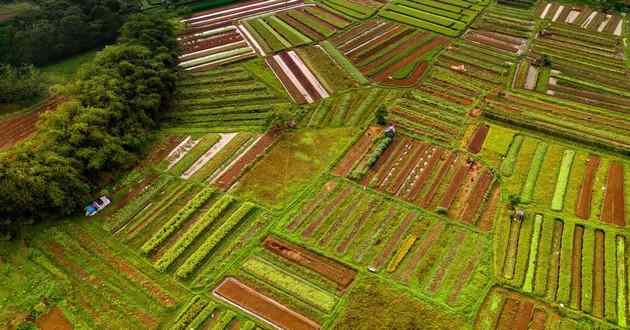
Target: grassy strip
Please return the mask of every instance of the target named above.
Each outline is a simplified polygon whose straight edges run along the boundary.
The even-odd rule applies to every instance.
[[[605,304],[604,308],[605,312],[605,318],[611,322],[617,322],[617,273],[616,252],[617,248],[615,235],[611,232],[607,232],[605,235]]]
[[[509,244],[510,227],[511,221],[508,215],[502,210],[495,221],[495,228],[493,238],[493,249],[494,273],[496,277],[503,278],[505,271],[506,254]]]
[[[583,311],[589,314],[592,313],[592,306],[593,270],[594,256],[595,238],[595,231],[586,227],[583,237],[582,258],[582,288],[581,307]]]
[[[539,72],[535,90],[538,92],[542,93],[546,93],[546,92],[548,88],[549,80],[551,73],[551,69],[549,68],[544,68],[539,71]]]
[[[217,303],[211,302],[193,319],[193,321],[185,328],[188,329],[200,329],[202,324],[207,320],[210,316],[218,307]]]
[[[157,262],[155,266],[158,270],[164,272],[185,250],[199,235],[215,221],[234,200],[234,198],[228,195],[223,195],[206,213],[202,215],[200,219],[194,224],[192,228],[183,235]]]
[[[204,154],[215,144],[220,140],[220,136],[216,134],[210,134],[203,137],[201,141],[191,150],[187,154],[187,155],[171,168],[169,172],[176,176],[179,176],[192,166],[197,160],[199,158]]]
[[[187,278],[196,268],[217,245],[227,235],[254,209],[254,204],[248,202],[245,203],[226,220],[185,262],[177,271],[176,275],[181,278]]]
[[[298,11],[291,11],[287,12],[289,16],[303,23],[320,34],[326,37],[332,36],[336,31],[335,29],[323,24],[313,17],[302,12]]]
[[[199,180],[204,180],[212,175],[223,165],[227,165],[229,161],[232,157],[241,147],[244,144],[251,138],[251,134],[245,133],[240,133],[236,136],[226,145],[210,160],[200,169],[194,174],[192,178]]]
[[[310,43],[312,40],[305,36],[283,21],[278,18],[274,16],[269,16],[266,21],[269,25],[284,36],[293,46],[298,46]]]
[[[508,177],[512,175],[514,170],[514,166],[521,147],[523,143],[524,139],[522,135],[515,135],[510,146],[506,156],[502,162],[500,167],[500,171],[501,175]]]
[[[241,324],[240,330],[254,330],[256,328],[256,324],[253,322],[249,320],[243,322],[245,322],[242,326]]]
[[[551,209],[555,211],[562,211],[563,205],[572,165],[575,157],[575,151],[571,150],[565,150],[562,160],[552,200]]]
[[[354,180],[360,180],[366,175],[368,171],[380,157],[382,154],[389,146],[393,140],[393,136],[385,135],[380,137],[374,141],[370,153],[365,156],[361,160],[351,172],[348,177]]]
[[[570,301],[571,291],[572,263],[573,247],[573,243],[575,224],[570,222],[565,222],[562,237],[560,256],[560,261],[559,280],[556,301],[568,305]]]
[[[534,295],[542,296],[546,293],[549,267],[549,261],[551,253],[554,225],[554,221],[543,221],[540,240],[540,246],[538,250],[538,258],[541,262],[536,263],[536,267],[534,283]]]
[[[167,176],[163,176],[155,182],[145,191],[139,196],[135,198],[124,207],[116,211],[112,219],[103,225],[104,229],[110,232],[114,231],[121,227],[127,223],[144,209],[147,204],[155,197],[157,193],[162,192],[165,186],[172,181],[172,178]]]
[[[187,304],[182,313],[178,315],[176,323],[172,326],[171,330],[182,330],[189,329],[188,325],[192,323],[197,316],[201,313],[208,304],[208,302],[203,298],[196,296]]]
[[[205,188],[190,201],[180,210],[156,233],[146,242],[142,245],[141,250],[143,254],[148,254],[171,235],[175,231],[200,207],[210,198],[215,191],[213,188]]]
[[[538,262],[538,248],[542,226],[542,222],[543,218],[541,214],[536,214],[534,221],[534,229],[532,237],[532,241],[530,245],[530,255],[528,263],[527,271],[525,277],[525,281],[523,287],[523,291],[529,293],[533,292],[533,284],[536,266]]]
[[[544,161],[546,153],[548,149],[548,144],[544,142],[537,143],[538,144],[532,160],[528,175],[522,189],[521,194],[521,203],[530,203],[533,197],[534,190],[536,186],[536,182]]]
[[[221,314],[221,316],[217,322],[212,326],[211,330],[219,330],[228,329],[227,327],[230,322],[236,317],[236,313],[230,310],[227,310]]]
[[[534,221],[529,216],[529,219],[522,222],[520,232],[518,243],[518,247],[515,266],[514,271],[514,276],[510,283],[516,287],[522,287],[525,277],[526,269],[528,264],[529,254],[532,238],[532,234],[534,227]]]
[[[370,83],[353,64],[342,54],[327,40],[321,43],[321,44],[330,56],[354,79],[363,85]]]
[[[285,48],[285,46],[282,41],[277,38],[270,30],[270,28],[263,23],[262,19],[256,19],[247,22],[253,29],[261,38],[264,42],[271,50],[271,51],[276,52],[281,50]]]
[[[417,235],[411,235],[405,239],[394,256],[391,260],[387,267],[387,272],[394,272],[397,268],[400,263],[407,254],[417,239]]]
[[[618,325],[624,328],[627,327],[626,310],[627,299],[626,284],[625,245],[624,237],[618,235],[617,240],[616,250],[617,266],[617,297]]]
[[[257,258],[248,260],[241,266],[245,271],[278,288],[301,300],[322,310],[327,311],[331,311],[336,303],[337,299],[334,295],[320,289],[313,285],[285,272],[272,265]]]

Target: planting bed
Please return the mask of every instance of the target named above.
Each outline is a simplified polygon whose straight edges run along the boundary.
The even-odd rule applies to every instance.
[[[592,315],[597,319],[614,323],[622,326],[626,326],[627,302],[625,289],[628,279],[625,271],[629,261],[626,255],[627,238],[613,230],[590,228],[571,221],[549,218],[540,214],[527,216],[524,222],[513,221],[506,215],[499,218],[495,235],[495,264],[499,280],[510,286],[536,296],[543,300]]]
[[[512,50],[520,47],[523,40],[531,37],[535,29],[534,14],[533,9],[517,8],[499,4],[490,6],[485,10],[483,15],[472,24],[473,28],[482,31],[481,35],[476,39],[484,43],[493,44],[507,50]]]
[[[312,103],[320,99],[329,97],[329,94],[320,81],[303,61],[299,55],[294,51],[288,51],[266,58],[267,65],[272,69],[276,76],[282,83],[284,87],[295,102],[299,104]]]
[[[8,148],[27,138],[36,131],[36,125],[42,113],[55,110],[57,106],[66,99],[62,97],[54,97],[45,102],[35,111],[25,114],[12,115],[9,117],[0,118],[0,150]]]
[[[332,42],[341,53],[346,57],[360,70],[361,74],[367,77],[374,82],[390,86],[401,87],[409,87],[417,84],[428,67],[428,63],[434,55],[447,45],[449,39],[431,33],[415,31],[402,25],[383,21],[377,19],[365,22],[333,38]]]
[[[178,82],[179,99],[175,110],[167,114],[168,127],[172,127],[173,131],[199,132],[257,131],[267,126],[269,117],[274,110],[287,106],[287,102],[280,94],[241,66],[232,66],[227,68],[216,69],[208,72],[190,74]]]
[[[540,19],[549,20],[555,23],[570,25],[575,28],[583,29],[596,32],[611,34],[618,37],[623,35],[623,16],[614,12],[605,12],[585,6],[577,6],[565,5],[557,3],[544,1],[540,3],[537,11],[537,15]]]
[[[256,324],[250,319],[237,315],[234,311],[215,301],[209,300],[202,296],[193,296],[178,312],[177,316],[171,323],[169,328],[181,330],[188,329],[211,329],[224,330],[241,329],[250,330],[255,328]]]

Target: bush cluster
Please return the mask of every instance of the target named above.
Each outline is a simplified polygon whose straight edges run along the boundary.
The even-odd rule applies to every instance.
[[[0,159],[0,225],[4,226],[73,214],[88,201],[90,196],[111,173],[127,168],[134,163],[159,115],[170,103],[176,82],[177,46],[175,26],[166,18],[139,14],[132,16],[122,29],[119,41],[116,45],[107,47],[97,55],[94,61],[81,68],[77,81],[68,87],[71,100],[59,106],[57,110],[45,115],[37,135],[29,141],[3,154]]]

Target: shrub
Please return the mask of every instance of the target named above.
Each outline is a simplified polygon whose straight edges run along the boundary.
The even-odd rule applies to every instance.
[[[373,146],[371,152],[362,159],[350,173],[349,178],[353,180],[358,180],[362,178],[366,175],[369,170],[380,157],[382,154],[389,146],[393,140],[393,136],[385,135],[374,141]]]
[[[245,203],[237,210],[198,248],[177,271],[176,275],[181,278],[185,278],[188,277],[216,246],[221,240],[231,232],[233,228],[237,226],[254,208],[254,204],[248,202]]]
[[[213,188],[206,188],[194,197],[191,201],[174,215],[168,222],[146,242],[145,242],[141,248],[142,253],[148,254],[171,235],[175,231],[180,228],[183,223],[199,208],[210,198],[215,191]]]
[[[200,219],[195,223],[193,227],[189,230],[176,242],[174,246],[169,249],[156,263],[156,268],[161,271],[165,271],[185,250],[198,236],[220,216],[229,205],[233,202],[234,198],[228,195],[223,195],[212,207],[209,211],[202,215]]]
[[[10,65],[4,65],[0,66],[0,103],[8,103],[26,101],[44,94],[46,83],[44,78],[37,69],[33,66],[14,67]]]

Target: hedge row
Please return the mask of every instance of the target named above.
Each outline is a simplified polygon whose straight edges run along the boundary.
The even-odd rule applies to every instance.
[[[189,329],[189,324],[191,324],[195,319],[204,309],[208,305],[208,301],[203,298],[195,297],[186,307],[183,313],[179,315],[176,322],[171,329],[174,330],[182,330]]]
[[[364,157],[356,166],[349,175],[349,179],[358,180],[362,178],[366,175],[369,170],[380,157],[382,154],[389,146],[393,140],[393,136],[385,135],[374,141],[372,149],[369,154]]]
[[[538,144],[531,162],[531,165],[529,170],[528,175],[522,189],[521,194],[521,203],[530,203],[532,199],[538,177],[548,149],[548,144],[544,142],[537,143]]]
[[[280,289],[301,300],[324,311],[331,311],[334,307],[337,300],[336,296],[321,289],[305,281],[287,273],[270,264],[259,259],[249,259],[243,264],[242,269],[269,284]]]
[[[142,253],[148,254],[171,235],[175,231],[180,228],[182,224],[214,194],[215,189],[208,187],[203,190],[198,194],[181,209],[146,242],[145,242],[141,248]]]
[[[515,135],[506,156],[502,162],[500,168],[500,172],[502,176],[508,177],[512,175],[514,170],[514,166],[521,147],[524,140],[523,136],[519,135]]]
[[[219,243],[255,208],[254,204],[246,202],[237,210],[209,237],[186,261],[177,271],[176,275],[181,278],[187,278],[196,268]]]
[[[555,211],[562,211],[563,205],[572,165],[575,157],[575,151],[571,150],[565,150],[558,175],[554,193],[552,200],[551,209]]]
[[[200,219],[193,225],[193,227],[184,234],[157,262],[155,266],[158,270],[164,272],[194,241],[197,237],[217,219],[230,205],[234,200],[234,198],[228,195],[223,195],[206,213],[202,215]]]
[[[227,327],[230,322],[236,317],[236,313],[230,310],[225,310],[221,315],[217,322],[212,326],[211,330],[221,330],[228,329]]]
[[[201,325],[205,322],[218,307],[217,303],[211,302],[209,304],[205,306],[203,310],[198,314],[186,328],[187,329],[201,329]]]

